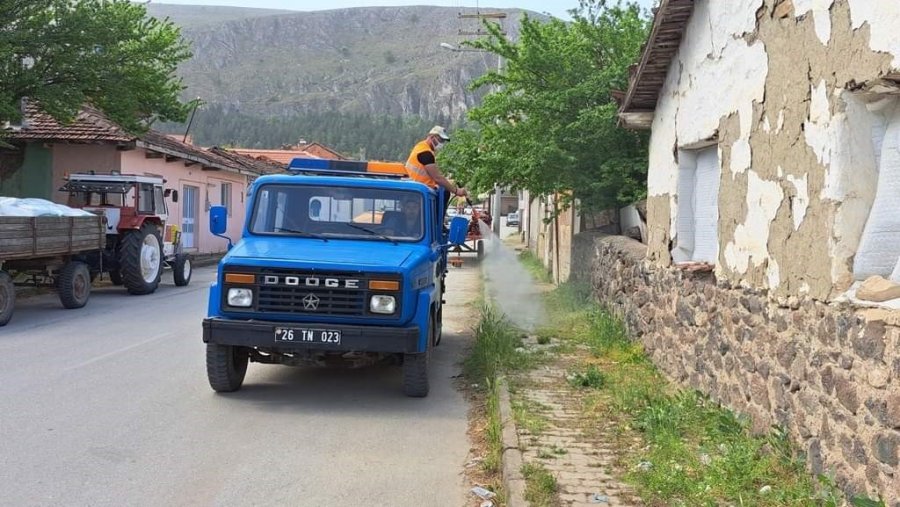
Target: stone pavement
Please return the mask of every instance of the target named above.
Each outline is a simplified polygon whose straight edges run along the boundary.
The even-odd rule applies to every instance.
[[[611,422],[586,418],[583,411],[583,394],[568,384],[566,377],[569,366],[577,364],[577,356],[562,355],[550,363],[529,372],[516,380],[512,396],[514,404],[522,404],[546,421],[546,426],[532,435],[522,424],[518,424],[519,446],[523,451],[525,463],[540,463],[557,479],[560,506],[620,506],[643,505],[630,487],[613,476],[616,459]]]

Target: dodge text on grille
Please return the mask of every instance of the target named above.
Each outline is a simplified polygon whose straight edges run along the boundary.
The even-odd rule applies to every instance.
[[[338,288],[359,289],[359,280],[355,279],[349,279],[341,280],[337,278],[304,277],[290,276],[264,275],[262,282],[265,285],[277,285],[296,286],[317,287]]]

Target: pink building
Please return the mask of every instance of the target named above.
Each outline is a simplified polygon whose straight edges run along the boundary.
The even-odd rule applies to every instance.
[[[126,132],[92,108],[85,108],[70,125],[62,125],[33,107],[27,107],[25,121],[4,138],[17,149],[0,150],[0,195],[19,197],[38,197],[65,204],[69,195],[59,191],[67,174],[80,172],[111,173],[162,176],[166,181],[166,187],[178,191],[178,202],[168,201],[170,222],[181,227],[185,247],[190,253],[203,254],[223,252],[227,242],[208,233],[208,209],[214,205],[225,205],[233,219],[229,223],[229,235],[235,239],[239,236],[246,210],[246,195],[249,184],[262,174],[284,171],[284,166],[243,156],[216,148],[201,149],[169,136],[153,131],[137,136]]]

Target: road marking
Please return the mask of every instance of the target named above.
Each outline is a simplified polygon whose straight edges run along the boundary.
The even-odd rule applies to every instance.
[[[133,349],[173,335],[173,331],[156,335],[146,340],[106,353],[70,367],[64,369],[63,371],[71,371],[97,362],[131,350]]]

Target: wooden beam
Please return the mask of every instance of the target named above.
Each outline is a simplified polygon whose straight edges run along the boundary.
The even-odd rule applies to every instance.
[[[217,167],[210,166],[206,165],[203,165],[202,168],[203,171],[218,171],[221,170]]]
[[[168,163],[175,162],[180,160],[180,157],[168,155],[165,155],[165,161]]]
[[[197,164],[197,162],[188,160],[185,160],[184,163],[185,166],[188,167],[192,166]]]
[[[163,155],[159,153],[150,151],[146,151],[145,154],[145,158],[150,159],[158,159],[163,158]]]

